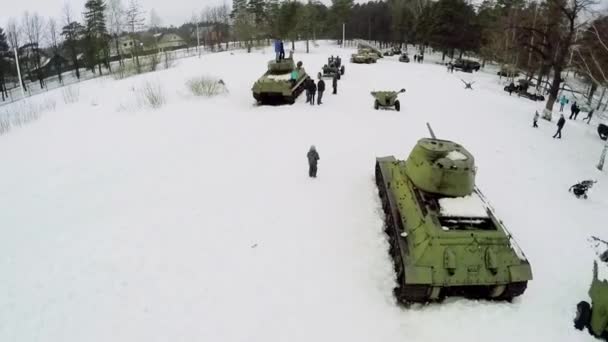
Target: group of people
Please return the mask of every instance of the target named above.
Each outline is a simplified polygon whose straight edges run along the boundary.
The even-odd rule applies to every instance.
[[[553,137],[554,138],[561,139],[562,135],[562,131],[565,125],[566,121],[563,113],[561,113],[559,118],[557,122],[557,130]],[[576,101],[571,105],[571,114],[569,119],[576,119],[581,110]],[[564,107],[569,101],[565,95],[561,95],[563,96],[559,99],[560,107],[560,112],[564,112],[563,111]],[[538,121],[540,117],[538,111],[536,111],[533,120],[533,126],[531,127],[538,128]],[[588,125],[594,113],[594,109],[591,109],[583,120],[584,121],[586,120]]]
[[[451,62],[448,62],[447,66],[447,70],[449,73],[453,73],[455,68],[454,64],[450,61]]]
[[[421,63],[422,63],[424,59],[424,55],[422,54],[418,55],[420,54],[415,54],[413,58],[414,60],[414,62]]]
[[[312,78],[308,78],[305,82],[304,87],[306,91],[306,102],[313,106],[315,103],[315,96],[317,97],[316,99],[317,105],[321,105],[324,91],[326,86],[321,73],[320,72],[317,76],[318,80],[317,84]],[[333,94],[337,94],[337,75],[333,75],[332,82]]]

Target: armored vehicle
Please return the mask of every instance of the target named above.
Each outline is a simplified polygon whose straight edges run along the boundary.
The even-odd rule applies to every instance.
[[[353,63],[363,63],[367,64],[372,63],[376,63],[377,59],[379,58],[378,55],[371,50],[370,49],[362,48],[364,49],[359,49],[357,53],[351,55],[351,60],[349,60]]]
[[[544,101],[545,97],[541,94],[534,92],[531,93],[527,91],[530,86],[533,86],[533,84],[527,80],[523,79],[517,80],[518,85],[512,82],[508,85],[504,87],[504,91],[510,92],[514,92],[520,97],[524,97],[531,100],[536,101]]]
[[[268,62],[268,69],[266,73],[255,82],[252,88],[254,98],[260,104],[277,104],[288,103],[292,104],[299,95],[304,90],[304,81],[309,78],[299,61],[297,67],[294,63],[293,58],[290,54],[290,57],[280,61],[272,60]]]
[[[602,279],[598,276],[598,262],[594,260],[593,271],[593,276],[588,293],[591,303],[584,301],[579,302],[577,305],[576,315],[574,321],[574,325],[576,329],[581,330],[586,327],[592,335],[608,340],[608,280]],[[600,256],[600,267],[607,268],[606,262],[608,262],[608,251],[604,251]],[[601,243],[606,244],[606,242],[595,237],[593,239],[601,241]],[[605,270],[603,273],[606,274]]]
[[[406,89],[402,89],[399,91],[372,91],[371,94],[375,99],[374,102],[374,109],[378,110],[380,108],[389,108],[394,107],[396,111],[400,111],[400,103],[397,98],[400,93],[404,93]]]
[[[393,156],[377,158],[375,173],[376,181],[385,217],[385,228],[389,241],[389,253],[393,260],[397,278],[397,287],[393,290],[397,299],[404,303],[436,301],[451,295],[499,300],[509,300],[524,293],[528,281],[532,279],[531,267],[525,256],[503,224],[497,217],[485,198],[475,185],[476,168],[473,157],[463,146],[451,141],[433,138],[420,139],[406,161],[396,160]]]
[[[470,60],[464,59],[459,59],[453,64],[454,68],[460,70],[464,72],[468,72],[470,73],[474,71],[479,71],[481,66],[478,62]]]
[[[335,57],[335,59],[332,55],[328,60],[328,64],[325,64],[322,69],[322,76],[325,77],[332,77],[337,76],[338,81],[341,77],[345,72],[345,66],[341,64],[341,60],[339,57]]]
[[[410,61],[409,57],[407,53],[402,54],[399,58],[399,61],[402,62],[409,63]]]

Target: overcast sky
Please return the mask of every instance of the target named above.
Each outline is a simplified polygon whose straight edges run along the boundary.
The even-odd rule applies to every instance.
[[[149,10],[154,9],[162,20],[162,25],[173,25],[178,26],[190,19],[194,13],[199,13],[207,6],[212,6],[224,3],[231,5],[232,0],[138,0],[146,14],[146,20],[149,20]],[[5,27],[9,17],[15,17],[19,20],[25,11],[36,12],[45,17],[52,17],[61,18],[61,10],[65,2],[69,3],[72,9],[73,13],[81,13],[84,8],[84,4],[86,0],[1,0],[0,11],[0,27]],[[597,7],[604,9],[608,8],[608,0],[596,0],[600,3]],[[470,0],[474,3],[479,3],[483,0]],[[322,0],[323,3],[329,4],[331,0]],[[355,0],[356,3],[361,3],[367,0]],[[125,6],[128,0],[121,0]]]
[[[221,4],[225,2],[231,4],[233,0],[138,0],[146,14],[146,20],[149,20],[149,10],[154,9],[162,20],[162,25],[174,25],[178,26],[191,18],[193,13],[197,13],[207,6],[211,6]],[[86,0],[0,0],[0,27],[5,27],[9,17],[21,17],[25,11],[36,12],[42,16],[47,17],[61,17],[61,10],[64,3],[70,3],[73,13],[81,13],[84,8],[84,4]],[[129,0],[122,0],[125,7]]]

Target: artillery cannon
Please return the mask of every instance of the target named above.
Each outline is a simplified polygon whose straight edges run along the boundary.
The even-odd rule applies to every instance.
[[[371,94],[375,99],[374,102],[374,109],[378,110],[380,108],[389,108],[394,107],[396,111],[400,111],[400,103],[398,99],[398,95],[405,92],[405,89],[401,89],[400,91],[372,91]]]

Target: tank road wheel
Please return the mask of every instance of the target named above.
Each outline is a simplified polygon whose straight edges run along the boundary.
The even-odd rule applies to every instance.
[[[525,282],[517,282],[511,283],[506,285],[506,288],[502,294],[498,297],[495,299],[502,300],[510,301],[514,298],[524,293],[527,287],[527,281],[523,281]]]
[[[396,111],[400,111],[400,104],[399,100],[396,100],[395,103],[395,109]]]
[[[591,307],[589,303],[585,301],[582,301],[577,304],[577,308],[576,315],[574,321],[574,326],[577,330],[581,330],[585,327],[589,325],[591,316]]]
[[[380,105],[378,100],[375,100],[374,103],[374,109],[377,110],[379,109]]]

